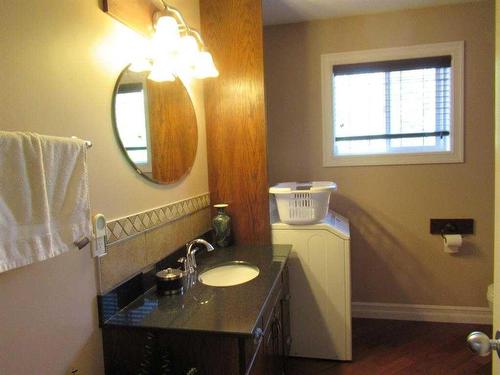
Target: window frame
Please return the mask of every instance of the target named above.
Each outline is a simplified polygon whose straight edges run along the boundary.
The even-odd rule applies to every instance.
[[[348,52],[323,54],[321,56],[322,113],[323,131],[323,167],[348,166],[381,165],[422,164],[449,163],[464,163],[463,93],[464,89],[464,41],[440,43]],[[451,81],[450,104],[451,108],[450,125],[450,151],[403,153],[392,153],[357,155],[334,155],[335,141],[333,114],[333,66],[338,65],[387,61],[439,56],[451,55]]]

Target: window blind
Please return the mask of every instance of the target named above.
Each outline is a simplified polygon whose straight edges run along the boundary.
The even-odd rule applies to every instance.
[[[433,68],[447,68],[451,67],[451,56],[435,56],[431,57],[386,61],[382,61],[363,63],[333,65],[333,71],[335,75],[359,74],[364,73],[385,72],[411,70]]]
[[[125,84],[120,84],[118,87],[117,93],[120,94],[139,92],[143,91],[143,84],[141,83],[123,83]]]
[[[334,139],[335,153],[339,155],[358,154],[372,154],[392,152],[448,151],[450,147],[450,122],[451,56],[439,56],[435,57],[354,64],[333,65],[333,97]]]

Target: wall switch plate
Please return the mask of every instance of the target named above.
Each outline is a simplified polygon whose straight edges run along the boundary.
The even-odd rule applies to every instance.
[[[430,234],[474,234],[474,219],[467,218],[465,219],[430,219]]]

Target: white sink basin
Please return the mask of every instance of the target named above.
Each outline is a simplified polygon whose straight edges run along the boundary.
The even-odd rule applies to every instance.
[[[216,267],[210,269],[200,274],[198,278],[200,282],[206,285],[213,286],[222,287],[238,285],[249,281],[255,278],[259,275],[259,268],[249,263],[241,261],[235,261],[222,264]]]

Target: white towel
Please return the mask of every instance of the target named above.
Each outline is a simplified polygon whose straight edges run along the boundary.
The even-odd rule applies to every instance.
[[[12,132],[0,131],[0,272],[23,266],[50,258],[75,248],[74,241],[78,241],[85,237],[91,238],[90,208],[88,186],[88,176],[86,162],[86,146],[83,140],[39,135],[34,133]]]

